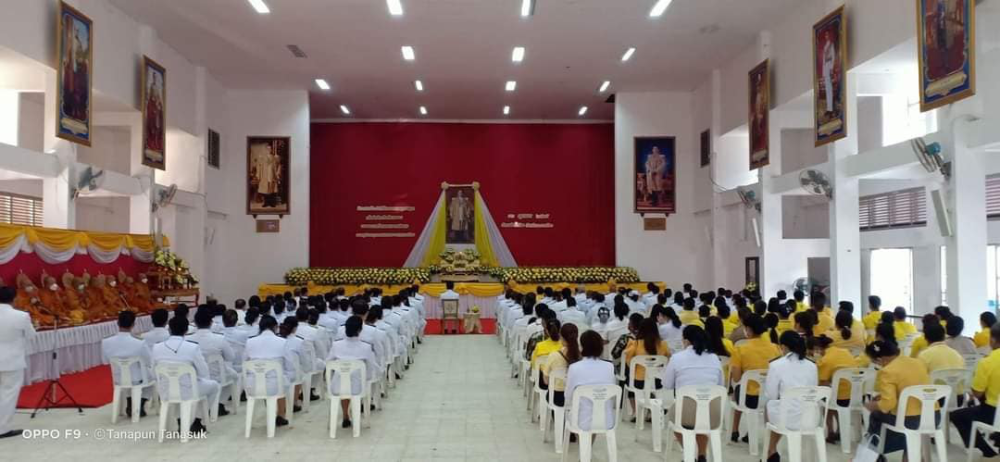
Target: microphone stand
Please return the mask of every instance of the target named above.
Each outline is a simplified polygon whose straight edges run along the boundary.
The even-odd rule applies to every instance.
[[[67,401],[77,408],[78,414],[83,414],[82,408],[73,397],[65,386],[61,383],[61,370],[58,359],[58,349],[53,349],[51,358],[52,360],[51,364],[55,372],[55,378],[46,381],[46,390],[39,399],[31,416],[33,420],[39,412],[43,410],[48,410],[58,406],[62,402]],[[51,314],[53,314],[54,324],[53,332],[59,331],[59,317],[46,309]],[[61,390],[63,396],[59,397],[57,392]]]

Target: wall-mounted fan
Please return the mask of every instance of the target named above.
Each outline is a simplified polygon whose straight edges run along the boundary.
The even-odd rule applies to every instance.
[[[736,191],[741,201],[747,209],[753,209],[759,212],[761,208],[760,201],[755,192],[752,188],[741,186],[736,189]]]
[[[811,194],[824,196],[829,199],[833,199],[834,189],[828,178],[824,173],[817,170],[808,169],[800,172],[800,184],[803,189]]]
[[[168,187],[155,187],[151,206],[153,213],[171,203],[177,191],[177,184],[173,184]]]
[[[923,167],[930,173],[940,171],[946,178],[950,178],[950,163],[945,162],[942,155],[942,148],[940,144],[936,142],[928,144],[921,138],[914,138],[910,142],[914,153]]]
[[[92,192],[100,189],[103,184],[105,171],[89,166],[81,172],[77,179],[76,185],[71,191],[71,197],[75,199],[80,196],[83,192],[87,191]]]

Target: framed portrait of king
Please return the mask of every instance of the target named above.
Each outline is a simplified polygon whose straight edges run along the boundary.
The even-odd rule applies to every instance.
[[[818,147],[846,137],[847,133],[846,119],[847,115],[846,95],[847,43],[846,19],[843,5],[813,26],[813,62],[814,116],[815,146]]]
[[[166,101],[165,68],[148,57],[143,56],[141,82],[142,130],[142,164],[156,169],[165,170],[165,147]]]
[[[925,112],[975,95],[976,78],[975,55],[975,0],[916,0],[918,21],[917,25],[921,110]]]
[[[748,118],[750,145],[750,153],[749,168],[752,170],[769,165],[769,117],[770,99],[769,76],[769,61],[765,60],[748,73],[749,88],[748,97]]]
[[[290,137],[271,137],[253,136],[247,138],[247,215],[290,215]]]
[[[90,18],[63,2],[60,2],[57,24],[57,60],[56,137],[87,146],[91,146],[92,88],[93,76],[93,24]]]
[[[676,157],[675,146],[675,137],[635,137],[634,142],[634,212],[641,214],[673,214],[676,210],[675,185],[675,163]]]
[[[475,189],[470,186],[451,186],[445,191],[447,228],[446,239],[446,244],[475,244]]]

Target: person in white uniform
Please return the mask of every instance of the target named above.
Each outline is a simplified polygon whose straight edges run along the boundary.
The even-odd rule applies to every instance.
[[[297,366],[294,381],[303,382],[305,373],[317,370],[315,360],[316,354],[311,343],[306,342],[305,338],[297,334],[299,323],[297,318],[291,314],[288,315],[279,327],[279,336],[286,340],[286,348],[293,356]],[[304,397],[303,392],[303,384],[295,386],[293,408],[295,412],[300,412],[300,396]],[[311,391],[311,384],[309,384],[309,390]]]
[[[367,325],[363,325],[362,330],[359,336],[362,341],[372,346],[376,356],[376,360],[379,370],[385,370],[389,360],[389,354],[378,341],[376,332],[378,328]],[[367,315],[369,308],[363,299],[358,298],[354,300],[351,304],[353,315],[363,320]],[[346,338],[346,320],[345,325],[340,327],[335,338],[338,340],[342,340]]]
[[[35,331],[28,313],[14,309],[11,305],[16,295],[15,288],[0,285],[0,438],[6,438],[20,436],[24,431],[10,428],[11,420],[15,412],[20,390],[24,382],[24,371],[27,367],[26,356],[27,343],[35,336]]]
[[[155,371],[156,366],[162,363],[182,363],[191,365],[195,368],[197,381],[196,385],[199,396],[213,402],[220,390],[218,382],[211,380],[208,365],[198,344],[187,340],[184,337],[190,327],[186,316],[174,316],[169,323],[171,337],[164,341],[155,345],[152,351],[152,357]],[[208,416],[204,415],[201,406],[196,406],[195,418],[190,427],[191,432],[198,433],[208,429],[203,423],[207,421]],[[168,379],[164,377],[157,377],[157,384],[160,395],[165,396],[168,391]],[[192,396],[192,384],[181,381],[181,396],[186,398]]]
[[[562,324],[575,324],[579,330],[588,326],[586,315],[578,309],[576,299],[572,297],[565,299],[567,307],[564,311],[558,313],[558,318]]]
[[[573,395],[577,387],[587,385],[615,385],[614,367],[612,363],[601,359],[605,340],[597,333],[589,329],[580,336],[582,359],[569,366],[565,388],[565,402],[568,410],[573,402]],[[591,429],[593,403],[583,398],[580,403],[578,428],[585,431]],[[608,427],[617,419],[615,406],[614,402],[608,402],[605,413]]]
[[[230,343],[223,333],[215,333],[213,313],[208,309],[199,308],[195,315],[196,332],[186,335],[187,340],[197,343],[207,363],[208,357],[219,354],[223,359],[223,370],[219,370],[218,366],[214,364],[209,364],[209,374],[211,379],[219,383],[229,380],[235,380],[237,374],[234,364],[237,359]],[[230,415],[221,401],[219,407],[219,416],[225,416]]]
[[[240,318],[238,311],[234,310],[227,310],[223,317],[224,328],[222,333],[233,352],[234,356],[233,368],[238,373],[242,373],[242,368],[243,354],[247,340],[249,336],[246,330],[237,325]]]
[[[110,363],[111,358],[139,358],[142,362],[133,364],[130,369],[131,385],[142,383],[144,375],[151,382],[153,378],[151,350],[144,341],[133,336],[132,331],[136,318],[135,312],[123,311],[119,313],[117,325],[120,331],[115,335],[102,340],[101,345],[103,363]],[[142,390],[140,409],[140,416],[146,416],[145,404],[152,396],[151,386]],[[113,364],[112,369],[113,384],[121,384],[121,371]],[[131,418],[133,407],[131,397],[127,397],[126,414]]]
[[[361,360],[365,363],[366,377],[361,377],[360,372],[351,376],[351,394],[362,394],[364,383],[373,380],[376,372],[380,370],[372,346],[362,341],[360,335],[363,325],[361,318],[357,316],[351,316],[345,323],[345,338],[334,342],[326,361],[349,360]],[[342,428],[349,428],[352,424],[349,409],[350,400],[341,400],[344,419],[342,423]],[[339,387],[339,375],[335,371],[329,385],[331,394],[338,395],[344,394]]]
[[[682,339],[682,323],[679,317],[673,309],[669,308],[664,308],[662,305],[658,304],[653,306],[651,317],[656,320],[658,324],[658,328],[661,338],[668,342],[675,342]]]
[[[667,365],[662,371],[660,377],[664,389],[675,390],[685,386],[724,385],[721,361],[718,356],[709,351],[709,340],[705,330],[698,326],[690,325],[683,328],[682,335],[684,349],[672,355]],[[681,424],[686,428],[694,428],[696,417],[696,403],[688,398],[684,404],[684,412],[681,418]],[[715,405],[710,405],[709,417],[712,428],[718,428],[722,403]],[[696,439],[699,460],[705,460],[708,438],[704,435],[697,435]],[[678,433],[678,441],[683,442]]]
[[[295,363],[296,359],[286,347],[286,340],[276,335],[277,321],[272,316],[263,316],[259,323],[260,333],[248,339],[244,353],[245,361],[256,360],[278,360],[282,365],[285,387],[291,382],[295,375]],[[285,398],[279,398],[276,422],[277,426],[283,426],[288,424],[285,414],[286,405]],[[269,375],[266,379],[267,394],[277,394],[278,377],[273,377]],[[244,383],[245,389],[250,393],[255,383],[254,373],[250,372]]]
[[[801,403],[792,399],[783,399],[783,394],[792,388],[818,385],[818,368],[807,356],[807,345],[804,337],[793,331],[785,331],[779,339],[782,356],[770,362],[764,386],[764,391],[766,402],[766,416],[768,421],[780,426],[783,422],[790,431],[802,428],[810,428],[819,424],[818,421],[806,422],[802,421]],[[769,444],[768,461],[773,462],[780,460],[776,449],[782,435],[773,432]]]
[[[151,351],[154,346],[170,337],[169,332],[166,327],[169,317],[169,312],[165,309],[161,308],[153,311],[151,315],[151,320],[153,327],[150,331],[144,333],[141,337]]]

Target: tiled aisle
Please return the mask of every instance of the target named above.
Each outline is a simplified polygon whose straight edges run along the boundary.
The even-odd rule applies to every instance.
[[[327,438],[328,402],[314,402],[310,413],[297,415],[293,426],[279,431],[273,440],[266,439],[260,410],[252,438],[246,441],[243,435],[244,414],[220,418],[218,422],[209,424],[208,440],[187,443],[146,441],[99,441],[92,438],[47,440],[0,440],[0,450],[3,460],[73,460],[87,462],[100,460],[191,461],[211,460],[273,461],[279,458],[322,458],[317,460],[359,461],[497,460],[510,461],[559,461],[550,443],[543,445],[537,424],[530,424],[521,392],[510,378],[503,351],[493,336],[427,336],[416,363],[392,393],[383,411],[376,413],[370,429],[364,429],[360,438],[353,439],[347,431],[339,430],[337,440]],[[145,418],[136,426],[123,420],[112,428],[108,408],[85,410],[83,417],[66,410],[51,411],[32,421],[24,413],[15,416],[15,424],[27,428],[52,429],[76,429],[93,434],[97,428],[154,431],[157,424],[155,415]],[[633,424],[623,424],[619,440],[619,461],[664,461],[663,455],[653,452],[648,428],[635,444]],[[724,450],[724,461],[751,461],[745,446],[727,446]],[[837,447],[829,446],[829,461],[836,462],[848,460]],[[605,444],[600,439],[595,449],[595,460],[606,460]],[[965,458],[956,446],[951,446],[949,456]],[[671,460],[681,460],[676,447]],[[578,460],[573,447],[570,460]]]

